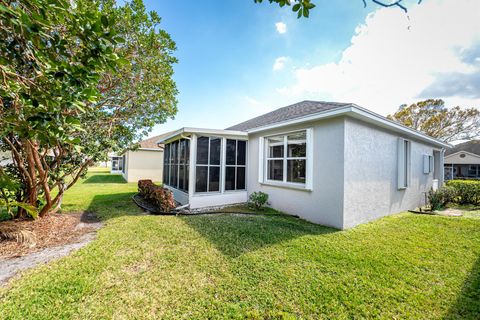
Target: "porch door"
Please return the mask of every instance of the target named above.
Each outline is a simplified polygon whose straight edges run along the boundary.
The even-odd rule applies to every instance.
[[[112,158],[112,171],[118,171],[119,169],[119,162],[118,158]]]
[[[444,169],[444,174],[445,180],[450,180],[454,178],[453,173],[453,166],[445,166]]]

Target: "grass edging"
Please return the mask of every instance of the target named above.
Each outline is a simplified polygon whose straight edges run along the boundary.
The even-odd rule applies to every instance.
[[[255,215],[278,216],[286,216],[295,218],[300,219],[299,215],[293,215],[276,212],[265,213],[256,211],[257,212],[235,211],[221,211],[223,210],[199,211],[190,212],[188,213],[183,211],[179,211],[175,212],[175,211],[166,212],[162,211],[152,210],[146,206],[136,199],[137,196],[140,197],[139,193],[137,193],[132,196],[132,200],[134,201],[137,206],[149,213],[155,215],[181,216],[209,215],[212,214],[235,214],[250,215],[254,216]]]

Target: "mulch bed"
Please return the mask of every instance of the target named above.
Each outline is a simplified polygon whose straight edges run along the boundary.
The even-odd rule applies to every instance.
[[[34,235],[30,242],[19,243],[15,240],[4,240],[0,239],[0,260],[23,256],[50,247],[62,245],[76,242],[79,237],[96,229],[98,229],[101,224],[94,213],[85,212],[83,213],[59,214],[52,214],[46,217],[35,220],[13,220],[0,222],[0,228],[4,227],[30,231]]]

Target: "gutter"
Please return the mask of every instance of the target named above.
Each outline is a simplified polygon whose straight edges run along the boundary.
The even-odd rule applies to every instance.
[[[413,136],[421,140],[426,141],[431,144],[445,148],[452,148],[453,146],[449,144],[428,136],[416,130],[407,127],[399,123],[395,122],[375,113],[354,104],[352,104],[345,107],[342,107],[318,113],[313,115],[309,115],[290,120],[279,122],[272,124],[247,130],[248,134],[261,132],[290,125],[318,120],[331,118],[341,116],[349,116],[393,131]]]

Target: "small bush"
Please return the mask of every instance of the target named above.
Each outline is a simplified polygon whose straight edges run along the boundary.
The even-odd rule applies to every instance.
[[[480,181],[470,180],[450,180],[445,184],[455,190],[455,197],[454,202],[461,204],[471,204],[476,205],[480,204]]]
[[[152,180],[139,180],[138,183],[138,191],[141,196],[145,198],[147,196],[149,188],[154,184]]]
[[[141,196],[146,200],[150,202],[157,207],[163,212],[168,212],[175,208],[176,206],[172,192],[169,190],[160,186],[156,185],[150,180],[138,180],[138,191]]]
[[[431,189],[428,194],[428,198],[431,208],[431,210],[440,210],[444,208],[445,208],[448,203],[453,201],[456,193],[454,188],[447,186],[445,186],[435,191]]]
[[[267,194],[263,192],[252,192],[254,193],[250,194],[249,201],[249,206],[257,210],[261,210],[267,204],[268,198],[268,194]]]

